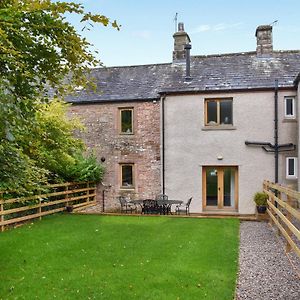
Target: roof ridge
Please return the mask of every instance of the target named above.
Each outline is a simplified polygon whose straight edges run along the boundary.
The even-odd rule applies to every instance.
[[[256,55],[256,51],[247,51],[245,52],[226,53],[215,54],[199,55],[193,55],[190,57],[197,58],[205,58],[216,57],[233,56],[250,55]],[[299,50],[295,49],[297,50],[273,50],[273,53],[300,53],[300,50]]]
[[[172,65],[172,61],[167,63],[154,63],[148,64],[132,65],[112,66],[101,66],[93,68],[90,69],[92,70],[111,69],[132,68],[146,67],[159,66],[165,66]],[[247,51],[243,52],[225,53],[213,54],[193,55],[191,55],[191,58],[202,58],[223,57],[237,56],[246,55],[256,55],[256,51]],[[300,50],[273,50],[273,53],[300,53]]]
[[[132,68],[143,67],[160,66],[166,65],[170,65],[173,63],[169,62],[171,63],[158,63],[154,64],[156,63],[149,64],[133,65],[114,66],[104,66],[92,68],[92,70],[103,69],[111,69],[128,68]]]
[[[228,56],[232,56],[245,55],[256,54],[256,52],[254,51],[250,51],[248,52],[244,52],[228,53],[213,54],[201,55],[194,55],[190,57],[198,58],[215,57]]]

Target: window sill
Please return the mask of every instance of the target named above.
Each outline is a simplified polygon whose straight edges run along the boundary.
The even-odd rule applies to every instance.
[[[132,136],[135,134],[133,133],[118,133],[122,136]]]
[[[296,123],[297,121],[297,119],[295,118],[286,118],[281,122],[286,123]]]
[[[235,126],[231,125],[217,125],[215,126],[203,126],[202,129],[204,131],[219,130],[236,130],[237,128]]]
[[[135,191],[135,187],[120,187],[120,191]]]
[[[288,177],[287,175],[286,180],[296,181],[298,178],[296,176],[292,176]]]

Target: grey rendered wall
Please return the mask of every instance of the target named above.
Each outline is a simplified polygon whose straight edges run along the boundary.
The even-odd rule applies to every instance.
[[[191,206],[191,212],[202,212],[202,166],[213,165],[219,166],[234,165],[239,167],[239,214],[254,214],[255,208],[252,199],[254,193],[262,189],[262,179],[274,180],[274,155],[267,153],[259,147],[250,147],[245,145],[245,140],[274,142],[274,92],[253,92],[249,93],[203,94],[179,96],[168,96],[165,100],[165,172],[166,192],[172,199],[186,199],[191,196],[195,197]],[[221,98],[223,97],[233,97],[233,116],[234,130],[204,130],[204,98]],[[297,122],[284,120],[284,96],[295,95],[296,91],[279,92],[279,143],[297,143]],[[297,181],[285,181],[285,157],[295,155],[296,153],[280,154],[279,161],[280,170],[279,175],[279,182],[286,184],[297,184]],[[218,160],[217,156],[222,156],[224,160]]]
[[[300,107],[299,103],[300,99],[300,82],[299,80],[297,91],[296,106],[297,104],[297,114],[299,117],[300,113]],[[298,174],[299,174],[300,168],[300,148],[298,145]],[[299,146],[300,144],[300,124],[298,121],[298,144]],[[300,182],[299,175],[298,176],[298,191],[300,191]]]

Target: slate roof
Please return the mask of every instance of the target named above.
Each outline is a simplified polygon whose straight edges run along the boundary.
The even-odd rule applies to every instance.
[[[157,99],[160,97],[159,93],[184,93],[208,91],[229,91],[273,88],[275,79],[279,79],[279,87],[293,88],[295,79],[300,71],[300,50],[293,51],[274,51],[272,57],[265,58],[257,57],[256,52],[251,52],[230,54],[201,56],[191,56],[191,74],[192,80],[188,82],[185,79],[185,63],[177,64],[170,63],[166,64],[140,65],[136,66],[99,68],[92,70],[92,75],[95,79],[97,87],[97,92],[89,92],[85,90],[78,91],[75,95],[67,97],[67,101],[75,103],[88,102],[120,101]]]

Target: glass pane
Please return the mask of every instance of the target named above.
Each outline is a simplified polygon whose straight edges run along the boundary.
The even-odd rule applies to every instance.
[[[220,124],[233,124],[232,121],[232,100],[224,100],[220,101]]]
[[[133,186],[133,170],[132,165],[123,165],[122,168],[122,186],[127,187]]]
[[[229,207],[235,206],[234,205],[234,199],[235,181],[235,174],[234,169],[230,168],[224,168],[224,189],[223,193],[224,193],[223,205]]]
[[[132,133],[132,110],[122,110],[121,113],[121,132],[124,133]]]
[[[288,159],[288,175],[292,175],[291,176],[295,175],[294,159]]]
[[[206,205],[209,206],[217,206],[218,204],[218,178],[217,169],[215,168],[207,168],[206,171]]]
[[[286,101],[286,115],[289,116],[293,116],[293,99],[289,98],[287,98]]]
[[[217,123],[217,102],[215,101],[208,101],[207,104],[207,124],[210,125],[216,125]]]

